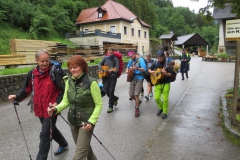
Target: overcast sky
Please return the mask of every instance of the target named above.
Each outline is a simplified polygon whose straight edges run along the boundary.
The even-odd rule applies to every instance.
[[[176,7],[180,7],[178,6],[187,7],[192,11],[193,10],[195,10],[195,13],[198,13],[199,9],[205,7],[207,4],[208,0],[200,0],[197,2],[193,2],[190,0],[172,0],[172,2],[175,8]]]

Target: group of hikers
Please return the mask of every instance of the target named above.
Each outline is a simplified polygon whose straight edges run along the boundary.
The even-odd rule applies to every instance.
[[[67,75],[62,69],[59,64],[50,60],[50,53],[46,50],[39,50],[35,56],[37,66],[28,73],[23,86],[16,95],[9,95],[8,99],[13,102],[20,102],[31,95],[30,103],[33,108],[35,116],[39,118],[41,125],[39,149],[36,160],[47,160],[51,144],[52,139],[58,143],[59,147],[53,154],[58,155],[68,149],[68,143],[56,126],[57,117],[64,109],[69,108],[68,113],[68,120],[73,139],[76,145],[73,160],[95,160],[97,159],[90,145],[94,129],[102,109],[103,104],[101,92],[98,82],[88,74],[88,64],[81,55],[74,55],[68,60],[67,65],[71,75]],[[157,60],[152,59],[151,54],[146,54],[146,59],[134,51],[128,52],[129,61],[125,72],[128,74],[128,81],[130,82],[129,93],[130,99],[135,101],[135,108],[134,115],[137,119],[140,115],[139,107],[142,102],[139,97],[143,90],[143,86],[144,78],[147,82],[147,91],[146,100],[153,96],[158,107],[157,116],[162,115],[162,119],[166,119],[168,115],[168,100],[170,89],[170,83],[174,81],[179,68],[182,75],[182,80],[184,80],[184,72],[189,79],[188,73],[190,57],[183,48],[183,54],[180,56],[181,66],[170,58],[168,52],[160,50],[156,53]],[[121,74],[123,65],[120,58],[115,56],[114,48],[109,46],[107,54],[98,65],[100,74],[104,75],[102,79],[103,88],[109,98],[107,114],[113,112],[113,106],[117,106],[119,98],[115,94],[115,88],[117,83],[117,79]],[[156,83],[152,84],[152,79],[158,77]]]

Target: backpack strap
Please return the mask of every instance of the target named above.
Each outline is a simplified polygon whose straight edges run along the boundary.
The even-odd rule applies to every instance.
[[[37,69],[36,68],[35,66],[31,73],[31,78],[32,88],[31,97],[28,103],[27,102],[28,107],[30,104],[30,112],[33,113],[33,109],[34,107],[33,103],[34,91],[34,79],[33,70]]]

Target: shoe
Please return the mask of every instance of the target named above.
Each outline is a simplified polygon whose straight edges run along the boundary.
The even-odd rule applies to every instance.
[[[144,96],[144,92],[140,92],[142,93],[139,95]]]
[[[186,77],[188,80],[188,75]]]
[[[149,96],[152,97],[153,97],[153,93],[151,92]]]
[[[109,110],[108,108],[107,113],[109,113],[113,112],[113,108],[109,107]]]
[[[149,100],[149,96],[145,96],[146,100],[148,101]]]
[[[140,114],[139,109],[140,108],[136,108],[135,111],[135,118],[139,117]]]
[[[58,155],[62,153],[66,150],[68,149],[68,145],[64,147],[59,147],[55,153],[54,151],[54,155]]]
[[[132,100],[131,96],[129,99],[130,100]]]
[[[118,96],[114,102],[114,106],[117,106],[119,97]]]
[[[143,102],[140,100],[139,104],[141,104]]]
[[[167,114],[163,113],[162,115],[162,119],[166,119],[167,118]]]
[[[160,116],[163,110],[160,110],[157,112],[157,116]]]
[[[184,78],[180,79],[183,80],[184,80]]]

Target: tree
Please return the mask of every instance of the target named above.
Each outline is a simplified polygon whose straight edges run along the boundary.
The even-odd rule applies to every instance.
[[[213,47],[214,43],[216,42],[216,38],[218,35],[218,29],[216,27],[206,26],[207,27],[203,26],[201,29],[201,33],[200,34],[209,44],[209,48]]]
[[[208,10],[213,7],[217,7],[222,9],[224,8],[226,3],[229,3],[231,7],[231,12],[232,14],[236,14],[236,18],[240,18],[240,9],[239,0],[208,0],[208,3],[206,7],[200,9],[199,12],[201,15],[205,17],[208,21],[213,20],[212,13]],[[194,1],[198,2],[200,0],[192,0],[190,1]]]

